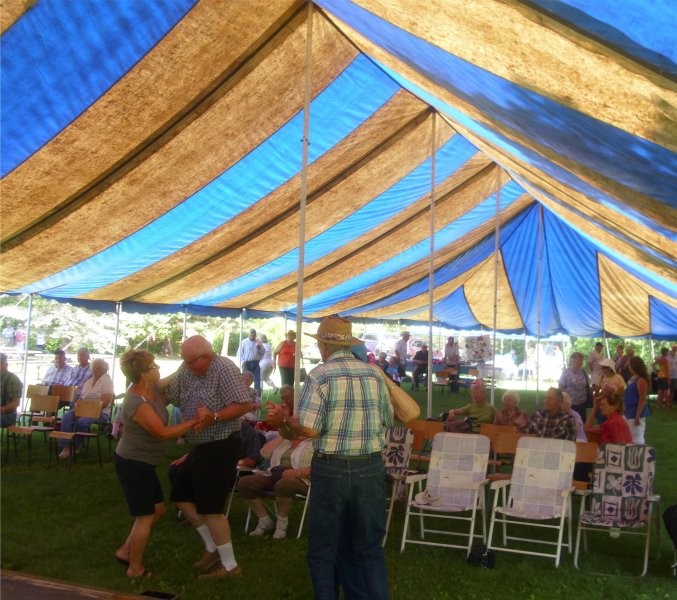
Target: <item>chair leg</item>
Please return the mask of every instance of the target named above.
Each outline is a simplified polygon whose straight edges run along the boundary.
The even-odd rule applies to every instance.
[[[393,511],[394,507],[395,496],[395,492],[397,487],[397,483],[395,480],[392,484],[389,506],[387,515],[385,533],[382,542],[382,547],[385,547],[387,539]]]
[[[311,491],[309,487],[304,503],[304,506],[302,512],[298,531],[297,538],[298,540],[301,536],[303,527],[309,503]]]

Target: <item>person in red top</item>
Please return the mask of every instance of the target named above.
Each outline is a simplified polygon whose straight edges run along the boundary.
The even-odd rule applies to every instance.
[[[294,375],[296,347],[296,334],[293,330],[289,330],[286,335],[286,339],[279,344],[274,351],[273,358],[273,370],[278,366],[280,370],[281,385],[287,385],[294,386]]]
[[[628,444],[633,442],[632,435],[626,422],[623,416],[623,398],[620,394],[614,393],[604,393],[597,395],[594,399],[593,410],[589,412],[585,425],[585,429],[586,433],[600,433],[600,443],[619,443]],[[606,419],[599,425],[594,424],[595,416],[599,410]]]

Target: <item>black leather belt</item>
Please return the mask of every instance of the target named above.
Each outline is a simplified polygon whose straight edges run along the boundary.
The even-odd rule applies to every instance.
[[[332,460],[336,461],[340,460],[345,461],[357,461],[359,460],[364,461],[378,459],[382,459],[382,455],[381,452],[376,452],[364,455],[351,455],[329,454],[318,451],[314,451],[314,458],[330,461]]]

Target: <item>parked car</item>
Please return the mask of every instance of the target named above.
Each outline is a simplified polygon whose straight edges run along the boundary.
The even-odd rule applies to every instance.
[[[316,342],[312,341],[306,343],[301,349],[303,357],[303,360],[305,360],[312,364],[318,363],[322,360],[320,352]]]
[[[362,340],[364,341],[366,349],[368,353],[370,352],[376,355],[379,350],[379,338],[377,334],[373,333],[366,333],[362,336]]]

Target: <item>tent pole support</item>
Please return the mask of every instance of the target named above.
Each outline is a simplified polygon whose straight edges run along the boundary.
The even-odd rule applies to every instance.
[[[431,124],[431,157],[430,210],[429,237],[430,241],[429,254],[429,270],[428,277],[429,281],[428,300],[428,341],[429,349],[428,354],[427,377],[428,384],[427,391],[427,416],[432,417],[433,368],[433,331],[432,327],[433,319],[434,285],[434,264],[435,242],[435,204],[436,188],[435,184],[436,174],[436,128],[437,124],[436,111],[432,111]]]
[[[305,226],[307,195],[309,130],[310,120],[310,99],[312,88],[312,74],[311,70],[312,60],[313,12],[313,2],[308,1],[307,6],[307,13],[306,22],[307,26],[305,56],[304,89],[303,125],[302,152],[302,164],[300,188],[299,233],[299,242],[298,265],[296,327],[297,335],[296,339],[297,349],[300,349],[302,336],[303,302],[304,292],[303,288],[304,280],[305,254]],[[294,374],[294,407],[297,408],[300,391],[300,352],[296,351],[295,355]]]
[[[115,325],[114,342],[112,355],[112,367],[111,365],[112,381],[115,390],[116,369],[117,355],[117,349],[119,333],[120,325],[120,316],[122,309],[122,302],[116,302],[115,307],[115,312],[116,318]]]
[[[24,385],[23,389],[22,400],[25,400],[25,392],[27,388],[27,383],[28,354],[32,321],[33,297],[34,293],[30,293],[28,299],[28,314],[23,352],[23,362],[22,381]],[[21,411],[25,410],[25,406],[21,405]]]
[[[496,336],[497,324],[498,302],[498,278],[499,260],[500,238],[500,225],[501,181],[501,172],[499,168],[496,171],[496,207],[495,218],[494,277],[493,312],[492,367],[492,373],[491,378],[493,382],[490,395],[490,405],[495,406],[496,368],[495,364],[496,350]]]

